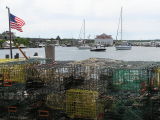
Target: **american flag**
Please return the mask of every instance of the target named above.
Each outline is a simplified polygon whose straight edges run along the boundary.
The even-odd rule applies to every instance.
[[[22,27],[23,26],[25,25],[25,22],[21,19],[17,17],[12,14],[10,14],[9,18],[10,16],[9,20],[10,18],[10,25],[12,29],[15,29],[21,32],[23,32]]]

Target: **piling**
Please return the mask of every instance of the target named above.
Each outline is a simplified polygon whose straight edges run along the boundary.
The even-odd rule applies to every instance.
[[[15,53],[17,54],[13,57],[16,59],[20,58],[19,57],[19,53]]]
[[[38,53],[36,51],[33,56],[38,56]]]
[[[50,45],[46,45],[45,48],[45,54],[47,59],[53,59],[51,60],[55,61],[55,46],[52,44],[48,44]]]
[[[5,56],[6,59],[9,59],[9,55],[7,53]]]

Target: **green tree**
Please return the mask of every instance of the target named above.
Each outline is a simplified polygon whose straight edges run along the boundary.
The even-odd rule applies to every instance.
[[[18,37],[15,39],[14,40],[15,45],[17,42],[19,45],[22,44],[26,46],[30,45],[29,44],[30,39],[28,38],[22,38]]]
[[[58,36],[57,35],[56,40],[61,40],[60,36]]]
[[[6,41],[4,40],[0,40],[0,47],[2,47],[2,44]]]

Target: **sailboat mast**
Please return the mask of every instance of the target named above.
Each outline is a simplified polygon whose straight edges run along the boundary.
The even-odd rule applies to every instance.
[[[122,31],[122,17],[123,7],[121,7],[121,41],[123,36]]]
[[[84,20],[84,41],[85,39],[85,18]]]

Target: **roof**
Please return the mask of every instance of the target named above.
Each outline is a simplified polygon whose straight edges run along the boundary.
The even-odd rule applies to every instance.
[[[104,33],[100,35],[97,35],[95,39],[113,39],[111,35],[107,35]]]
[[[5,41],[4,43],[10,44],[10,41]],[[11,41],[11,44],[13,44],[13,41]]]

